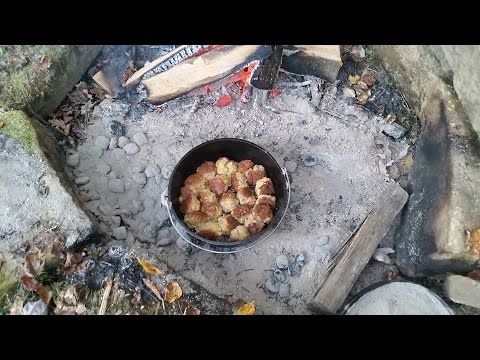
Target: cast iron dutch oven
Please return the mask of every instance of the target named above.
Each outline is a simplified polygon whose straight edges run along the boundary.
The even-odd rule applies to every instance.
[[[234,138],[223,138],[209,141],[201,144],[191,150],[178,162],[171,175],[168,188],[162,195],[162,201],[167,207],[172,224],[180,235],[187,241],[197,247],[207,250],[212,247],[206,247],[202,244],[208,244],[214,247],[220,247],[225,250],[215,252],[235,252],[247,249],[259,244],[274,232],[282,220],[287,210],[290,196],[290,185],[286,169],[282,168],[273,157],[263,148],[251,142]],[[229,241],[225,239],[217,241],[204,238],[191,230],[184,223],[179,201],[180,190],[188,176],[196,172],[197,167],[206,161],[215,161],[223,155],[233,160],[239,161],[248,159],[265,167],[267,174],[272,180],[275,189],[276,203],[273,219],[261,232],[242,241]]]

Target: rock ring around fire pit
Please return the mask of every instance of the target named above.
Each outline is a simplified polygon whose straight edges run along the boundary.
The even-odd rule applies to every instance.
[[[286,169],[281,167],[271,154],[261,147],[248,141],[234,138],[223,138],[209,141],[201,144],[191,150],[183,156],[174,169],[171,175],[168,188],[162,194],[162,203],[167,209],[172,224],[181,237],[194,246],[203,250],[216,253],[234,253],[249,249],[259,244],[265,240],[274,232],[281,222],[288,208],[290,197],[290,184]],[[275,189],[276,205],[272,221],[259,233],[249,237],[245,240],[236,242],[232,241],[217,241],[204,238],[192,231],[184,224],[179,201],[180,189],[183,185],[185,178],[196,171],[197,167],[205,161],[214,161],[223,155],[235,161],[248,159],[264,166],[268,175],[272,180]]]

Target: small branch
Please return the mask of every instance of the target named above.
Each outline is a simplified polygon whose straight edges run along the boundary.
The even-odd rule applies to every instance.
[[[109,279],[107,282],[103,295],[100,307],[98,313],[98,315],[105,315],[105,313],[109,296],[112,288],[113,283],[113,279]]]

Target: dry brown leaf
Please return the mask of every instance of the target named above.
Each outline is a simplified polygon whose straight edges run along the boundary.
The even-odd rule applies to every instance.
[[[360,80],[360,76],[358,75],[350,75],[352,74],[348,75],[348,79],[351,85],[358,84],[356,83]]]
[[[167,285],[166,289],[165,300],[169,303],[173,303],[173,302],[181,297],[183,293],[181,288],[178,282],[169,282]]]
[[[41,252],[31,252],[26,255],[23,268],[26,274],[32,278],[36,276],[42,272],[44,268],[45,264],[45,260],[39,258],[42,256]]]
[[[136,257],[138,261],[142,267],[144,271],[150,274],[157,275],[163,275],[164,273],[165,272],[161,270],[152,264],[146,261],[141,259],[138,257]]]
[[[49,303],[52,297],[52,291],[47,287],[38,282],[37,280],[32,277],[25,275],[21,277],[21,281],[28,290],[36,292],[40,297],[46,304],[50,304]]]
[[[358,85],[365,91],[369,90],[368,89],[368,86],[364,81],[360,80],[357,82],[357,86]]]
[[[5,123],[2,121],[0,121],[0,128],[4,127]]]
[[[393,113],[389,113],[385,118],[385,122],[388,124],[390,124],[396,121],[396,115]]]
[[[365,82],[368,86],[373,86],[375,84],[376,80],[374,76],[371,74],[367,73],[362,75],[361,80]]]
[[[164,300],[155,284],[153,282],[148,279],[144,279],[146,278],[142,279],[145,284],[154,294],[160,301],[164,301]]]
[[[42,69],[40,70],[45,70],[49,69],[52,63],[51,59],[49,56],[43,55],[40,60],[39,65],[38,63],[38,68]]]
[[[467,231],[468,240],[467,241],[469,252],[476,256],[480,256],[480,228],[479,228],[472,231]]]
[[[358,62],[362,61],[366,54],[364,48],[360,45],[355,45],[351,47],[350,54],[353,60],[357,62]]]
[[[200,310],[196,307],[192,305],[188,305],[185,309],[184,311],[184,315],[200,315]]]
[[[14,301],[10,310],[10,315],[21,315],[23,307],[23,300],[20,296],[16,296],[15,300]]]
[[[344,88],[343,93],[345,96],[355,98],[356,96],[356,94],[354,90],[350,88]]]
[[[255,308],[254,301],[252,301],[252,302],[244,304],[237,309],[235,313],[235,315],[254,315],[256,310]]]
[[[358,103],[363,105],[367,102],[369,97],[368,93],[364,91],[359,87],[357,88],[355,88],[355,90],[357,94],[357,101]]]
[[[467,276],[472,279],[478,281],[480,281],[480,269],[476,269],[474,270],[470,272],[469,272]]]
[[[67,252],[65,262],[61,269],[62,272],[65,276],[71,273],[76,271],[78,269],[78,265],[81,264],[84,256],[84,253],[75,253]]]

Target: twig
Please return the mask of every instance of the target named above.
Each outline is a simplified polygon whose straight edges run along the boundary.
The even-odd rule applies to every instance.
[[[105,315],[105,313],[109,296],[112,288],[113,283],[113,279],[109,279],[107,282],[102,298],[101,304],[98,313],[98,315]]]

